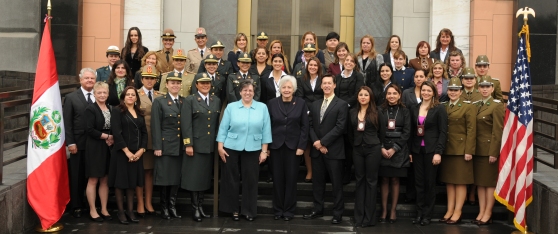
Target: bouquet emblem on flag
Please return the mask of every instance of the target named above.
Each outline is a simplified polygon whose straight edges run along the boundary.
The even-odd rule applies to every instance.
[[[57,110],[53,111],[46,107],[40,106],[31,111],[33,114],[30,121],[30,133],[33,140],[32,144],[34,148],[43,149],[48,149],[52,145],[60,141],[60,135],[62,131],[62,127],[60,126],[62,119],[61,113]]]

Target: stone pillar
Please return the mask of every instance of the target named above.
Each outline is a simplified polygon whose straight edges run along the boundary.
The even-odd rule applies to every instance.
[[[201,10],[200,8],[201,0],[164,0],[163,9],[163,28],[169,28],[173,29],[176,36],[174,47],[176,49],[181,48],[187,51],[188,50],[196,47],[195,38],[195,29],[200,26],[200,17]],[[161,38],[159,36],[159,49],[162,48]],[[161,32],[158,34],[162,34],[162,30]]]
[[[349,49],[354,50],[355,34],[355,0],[341,0],[340,9],[340,20],[339,33],[341,41],[347,43]]]
[[[393,21],[392,30],[393,34],[400,36],[401,40],[402,50],[405,52],[409,59],[416,58],[416,47],[419,41],[429,41],[430,23],[430,0],[393,0]]]
[[[430,43],[433,50],[436,44],[436,39],[439,33],[442,28],[448,28],[453,32],[456,47],[462,51],[466,61],[469,61],[469,37],[470,29],[469,31],[470,17],[470,0],[454,0],[450,1],[444,0],[430,0]]]
[[[94,69],[107,65],[106,50],[110,45],[116,45],[121,49],[124,43],[122,32],[124,25],[124,0],[83,0],[81,34],[78,38],[81,42],[81,56],[77,58],[81,65],[78,70],[84,67],[90,67]]]
[[[355,0],[355,13],[354,18],[358,20],[355,21],[355,27],[354,50],[351,52],[358,53],[360,50],[360,40],[364,35],[368,34],[374,37],[375,41],[375,49],[377,53],[382,54],[388,42],[389,37],[392,35],[391,30],[393,4],[392,0],[376,0],[372,1],[366,0]]]
[[[151,51],[158,51],[162,45],[160,37],[163,31],[162,26],[162,8],[163,4],[162,0],[125,0],[124,13],[124,26],[122,30],[122,45],[124,45],[127,39],[127,34],[130,27],[138,27],[142,34],[142,44]]]
[[[471,0],[470,23],[470,57],[466,66],[474,67],[475,60],[478,55],[487,55],[490,61],[490,69],[489,74],[494,78],[499,78],[503,91],[508,91],[510,86],[511,80],[512,62],[516,56],[516,51],[512,48],[516,47],[512,43],[512,38],[517,32],[512,32],[512,27],[514,16],[513,1],[489,0]],[[491,9],[489,12],[485,9]]]
[[[251,42],[251,38],[250,34],[251,30],[252,5],[251,0],[238,0],[237,7],[238,8],[237,13],[237,33],[244,33],[248,36],[247,41],[248,48],[250,48]]]
[[[226,59],[228,51],[232,50],[234,45],[234,39],[237,33],[237,20],[239,12],[250,13],[251,8],[244,6],[240,11],[238,8],[238,0],[204,0],[200,2],[200,26],[206,29],[208,37],[208,46],[209,46],[219,39],[225,46],[223,57]],[[246,34],[251,31],[245,31]],[[249,23],[249,21],[244,23]]]

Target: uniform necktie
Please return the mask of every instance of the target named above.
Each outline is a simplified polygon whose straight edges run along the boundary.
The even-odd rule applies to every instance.
[[[450,108],[451,110],[454,106],[454,104],[450,104]]]
[[[201,57],[203,58],[204,54],[204,50],[200,50]]]
[[[242,74],[244,80],[245,78],[246,80],[246,74]]]
[[[151,102],[152,100],[152,96],[151,91],[148,91],[148,97],[150,100]]]
[[[174,101],[177,106],[178,108],[179,106],[178,99],[174,99]]]
[[[322,122],[323,116],[324,115],[327,108],[328,99],[326,98],[323,103],[320,110],[320,123]]]
[[[209,105],[209,101],[208,97],[205,97],[204,99],[204,103],[205,102],[208,107]]]
[[[214,76],[211,76],[212,81],[214,81]]]
[[[473,92],[468,92],[466,93],[469,98],[470,96],[472,93]]]
[[[93,103],[92,99],[91,98],[91,93],[87,93],[88,99],[87,97],[87,102],[91,104]]]
[[[168,63],[170,60],[169,55],[170,51],[165,51],[166,55],[166,59]]]

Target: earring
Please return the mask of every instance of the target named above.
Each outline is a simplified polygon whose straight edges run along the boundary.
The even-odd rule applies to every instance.
[[[134,105],[137,105],[137,102],[134,102]]]

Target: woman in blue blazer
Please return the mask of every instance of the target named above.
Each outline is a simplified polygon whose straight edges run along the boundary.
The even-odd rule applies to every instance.
[[[238,221],[240,213],[249,221],[253,221],[257,211],[258,184],[259,164],[265,161],[268,156],[268,144],[272,142],[270,116],[266,105],[253,99],[254,95],[254,85],[251,80],[243,80],[240,85],[241,100],[230,103],[226,108],[220,124],[217,136],[218,150],[220,157],[224,163],[221,166],[221,189],[219,210],[228,213],[232,213],[232,217],[234,221]],[[241,211],[238,210],[239,204],[239,193],[240,175],[242,175],[242,194]]]

